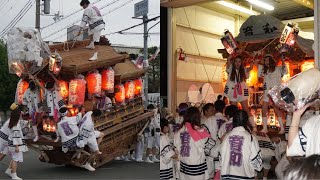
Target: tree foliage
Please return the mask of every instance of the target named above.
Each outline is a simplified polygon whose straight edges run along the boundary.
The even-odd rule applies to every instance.
[[[7,51],[6,45],[4,41],[0,40],[0,109],[1,111],[5,111],[9,110],[10,105],[14,102],[15,94],[16,90],[16,86],[19,79],[15,74],[9,74],[8,66]]]

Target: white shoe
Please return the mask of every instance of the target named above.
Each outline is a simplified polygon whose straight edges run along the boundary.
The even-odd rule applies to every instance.
[[[93,61],[98,59],[97,52],[95,52],[93,56],[89,59],[89,61]]]
[[[86,163],[86,164],[82,166],[84,168],[90,171],[95,171],[95,167],[94,169],[89,163]]]
[[[37,142],[39,140],[39,136],[35,136],[35,139],[34,137],[33,142]]]
[[[153,160],[152,162],[148,156],[144,162],[149,163],[154,163]]]
[[[121,160],[121,157],[117,157],[113,160],[117,160],[117,161]]]
[[[130,159],[134,161],[135,159],[135,157],[134,156],[130,156]]]
[[[139,162],[143,162],[143,160],[141,159],[137,159],[134,161]]]
[[[127,162],[131,161],[130,160],[126,155],[123,160]]]
[[[160,162],[160,160],[156,158],[155,154],[153,157],[152,155],[152,161],[156,163]]]
[[[12,179],[15,180],[22,180],[22,178],[18,177],[16,173],[12,173]]]
[[[11,169],[7,169],[5,172],[5,174],[6,174],[10,177],[12,177]]]
[[[93,40],[89,45],[84,48],[90,49],[94,49],[95,48],[94,45]]]

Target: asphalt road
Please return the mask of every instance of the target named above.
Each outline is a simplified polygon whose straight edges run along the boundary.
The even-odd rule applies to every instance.
[[[24,162],[18,164],[18,176],[24,179],[64,179],[100,179],[115,180],[119,179],[142,180],[148,180],[159,179],[159,163],[150,164],[148,163],[126,162],[122,161],[114,161],[110,162],[99,168],[94,172],[90,172],[84,169],[75,167],[68,167],[46,163],[40,162],[38,159],[38,154],[32,150],[28,150],[30,151],[24,154]],[[10,160],[10,157],[5,157],[5,159],[0,162],[0,179],[11,179],[4,172],[6,169]]]

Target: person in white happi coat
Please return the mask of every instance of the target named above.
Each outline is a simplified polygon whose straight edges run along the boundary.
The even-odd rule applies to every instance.
[[[276,175],[279,180],[283,180],[284,178],[284,171],[288,168],[289,164],[290,164],[286,154],[287,145],[287,141],[280,141],[276,144],[276,158],[278,162],[277,166],[275,167],[275,171]],[[309,118],[315,115],[316,115],[315,111],[307,109],[303,114],[300,121],[299,126],[301,128]],[[288,136],[289,130],[292,120],[292,113],[287,113],[286,123],[285,134],[285,139],[288,140]],[[277,154],[277,152],[278,153],[278,157]]]
[[[38,132],[37,128],[37,124],[41,121],[42,114],[43,112],[42,107],[40,94],[40,90],[36,85],[34,81],[30,81],[29,84],[29,88],[25,91],[22,104],[27,106],[29,115],[31,116],[32,122],[32,128],[35,135],[35,137],[33,140],[35,143],[39,138]]]
[[[257,132],[254,134],[253,135],[257,138],[261,152],[262,160],[263,164],[262,165],[264,170],[263,171],[263,180],[267,180],[268,175],[270,168],[271,170],[271,165],[270,163],[273,156],[275,156],[275,150],[276,148],[271,140],[267,134],[262,132]]]
[[[104,30],[105,26],[105,21],[104,23],[103,18],[99,9],[94,5],[90,5],[90,2],[87,0],[83,0],[80,2],[80,6],[82,6],[84,10],[83,16],[80,25],[80,27],[79,36],[81,32],[85,28],[86,24],[88,24],[89,28],[88,32],[90,36],[90,41],[91,39],[90,45],[85,48],[93,49],[95,50],[94,55],[89,59],[90,61],[97,60],[98,58],[98,46],[93,46],[95,45],[99,45],[101,32]]]
[[[201,118],[200,111],[195,107],[191,107],[187,109],[184,117],[184,121],[180,130],[175,134],[174,141],[174,145],[176,149],[180,163],[180,169],[179,178],[185,180],[205,180],[210,178],[207,168],[206,160],[206,156],[210,156],[214,157],[218,152],[215,147],[216,143],[211,137],[209,133],[205,128],[201,128]]]
[[[268,132],[267,125],[267,116],[271,98],[269,96],[269,92],[273,87],[281,84],[282,78],[284,75],[288,73],[288,70],[285,64],[284,59],[282,59],[282,64],[281,66],[277,66],[276,61],[272,55],[267,53],[264,57],[263,65],[259,65],[258,70],[258,75],[259,77],[263,77],[264,80],[263,85],[264,90],[263,99],[262,116],[263,124],[263,128],[260,132],[266,133]],[[273,104],[271,104],[274,108],[276,114],[280,125],[280,129],[279,134],[283,134],[285,133],[284,126],[282,119],[282,113],[278,107],[277,107]]]
[[[174,180],[173,162],[172,159],[176,159],[177,157],[177,155],[175,153],[174,148],[171,143],[168,135],[169,129],[169,121],[163,118],[161,120],[161,125],[160,148],[161,146],[160,153],[160,180]]]
[[[221,157],[220,159],[221,165],[221,179],[253,179],[255,175],[255,170],[260,171],[262,168],[262,164],[261,151],[256,137],[252,135],[246,130],[248,121],[248,115],[246,111],[242,110],[238,110],[235,115],[233,119],[233,130],[226,135],[221,145],[220,153]]]
[[[160,115],[158,111],[158,108],[155,108],[154,111],[154,118],[152,119],[154,134],[155,134],[154,139],[154,144],[155,148],[160,149],[160,131],[161,133],[160,124]],[[157,159],[155,154],[154,152],[152,159],[153,162],[158,162],[161,161]]]
[[[8,154],[12,159],[10,163],[9,167],[6,172],[6,174],[13,178],[12,179],[18,180],[22,179],[17,176],[17,170],[18,162],[23,162],[23,152],[27,152],[29,150],[28,149],[25,143],[23,133],[19,122],[20,120],[21,115],[21,111],[18,105],[15,105],[15,108],[13,107],[14,105],[12,105],[12,110],[8,126],[10,130],[9,129],[8,140]],[[11,172],[7,171],[11,169]]]
[[[84,148],[87,144],[92,152],[92,153],[88,160],[87,161],[82,167],[90,171],[95,171],[95,170],[91,165],[92,162],[93,164],[95,159],[98,154],[102,154],[99,150],[99,148],[96,137],[94,127],[94,120],[96,120],[100,117],[102,113],[101,110],[97,109],[93,109],[93,110],[86,113],[82,118],[78,124],[79,130],[79,134],[77,142],[77,146],[81,148]]]
[[[215,140],[218,138],[214,135],[218,130],[216,119],[214,115],[214,104],[210,103],[206,103],[202,108],[203,117],[202,117],[201,121],[202,125],[210,134],[213,139]],[[215,173],[215,169],[214,158],[209,156],[206,157],[207,168],[208,166],[208,171],[210,178],[213,178]]]
[[[79,134],[78,120],[77,116],[70,117],[66,116],[68,115],[68,109],[65,107],[64,107],[59,110],[59,111],[61,118],[60,122],[57,125],[57,129],[56,131],[57,139],[54,141],[57,142],[61,140],[62,144],[62,151],[65,153],[69,151],[69,150],[73,150],[78,147],[77,146],[76,142]]]
[[[236,105],[241,102],[242,109],[246,111],[248,113],[250,125],[253,127],[253,131],[257,131],[256,125],[253,117],[250,113],[250,110],[248,102],[249,94],[249,89],[246,83],[246,80],[249,76],[249,74],[253,67],[253,61],[251,64],[249,68],[245,68],[242,61],[243,61],[243,57],[239,56],[238,56],[234,58],[230,55],[227,60],[226,69],[227,74],[228,72],[228,77],[224,91],[224,95],[227,97],[231,104]]]
[[[320,125],[319,123],[320,115],[314,114],[310,117],[308,114],[309,118],[301,128],[300,126],[300,122],[302,119],[302,115],[307,108],[315,104],[315,101],[314,103],[310,103],[306,105],[299,110],[295,111],[293,114],[292,121],[289,130],[288,137],[288,141],[287,156],[305,156],[307,157],[313,154],[320,154],[320,142],[317,140],[320,136]]]
[[[234,105],[230,105],[225,108],[225,115],[228,120],[228,121],[222,124],[218,131],[218,139],[220,139],[220,141],[223,141],[224,136],[228,133],[233,129],[233,118],[238,109],[238,107]]]
[[[217,141],[217,145],[220,146],[220,140],[218,138],[218,132],[223,123],[224,123],[228,120],[227,119],[224,115],[223,112],[225,108],[225,104],[224,101],[220,100],[218,100],[214,103],[215,111],[215,116],[214,114],[215,121],[217,125],[216,127],[217,127],[215,131],[214,132],[210,131],[211,135],[213,138],[213,139]],[[215,157],[214,160],[215,174],[219,174],[220,172],[220,162],[218,157]],[[213,137],[214,136],[216,137]]]
[[[97,105],[97,109],[100,109],[101,111],[105,111],[112,107],[112,103],[111,99],[107,96],[106,97],[106,93],[105,91],[101,91],[101,96],[97,96],[98,98]]]

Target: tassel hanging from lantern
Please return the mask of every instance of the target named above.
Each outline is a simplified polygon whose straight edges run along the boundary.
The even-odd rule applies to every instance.
[[[125,93],[126,99],[130,101],[131,100],[134,98],[135,94],[135,85],[134,81],[127,81],[125,84]]]
[[[124,105],[125,101],[125,89],[123,85],[122,84],[118,84],[117,86],[116,84],[115,90],[116,88],[115,96],[115,100],[117,105]]]
[[[114,91],[114,71],[111,67],[107,69],[102,71],[102,79],[101,88],[109,93],[113,93]]]
[[[94,94],[92,95],[99,94],[100,96],[101,92],[101,76],[98,71],[94,71],[94,72],[88,74],[86,80],[87,78],[87,82],[88,90],[89,94]]]
[[[60,94],[62,98],[67,98],[69,93],[68,88],[68,82],[61,80],[59,80],[58,83],[58,87],[59,87],[58,89]]]
[[[20,105],[22,104],[23,98],[25,92],[28,88],[29,84],[28,82],[22,79],[20,79],[17,85],[15,100],[15,102],[16,102]]]
[[[82,78],[77,78],[79,79],[74,79],[70,81],[69,86],[69,104],[77,106],[83,105],[85,97],[86,85],[86,81]]]
[[[136,96],[140,96],[141,94],[142,89],[143,85],[142,80],[140,77],[138,80],[137,78],[134,82],[135,86],[135,90],[134,95]]]

